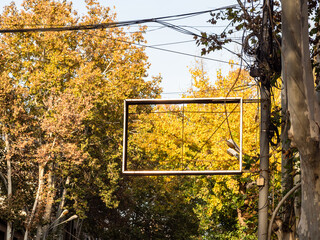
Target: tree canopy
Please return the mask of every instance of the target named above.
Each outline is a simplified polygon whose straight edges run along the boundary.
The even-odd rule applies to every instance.
[[[146,28],[142,26],[138,32],[127,33],[123,27],[81,31],[10,33],[0,35],[0,203],[1,219],[7,222],[7,240],[15,233],[21,233],[25,239],[65,238],[72,235],[77,238],[92,237],[103,239],[256,239],[257,221],[257,195],[260,189],[254,185],[259,173],[258,135],[259,121],[257,104],[244,104],[243,139],[243,166],[246,172],[241,176],[185,176],[141,177],[131,178],[120,175],[122,152],[123,100],[138,98],[159,98],[161,93],[160,83],[161,77],[146,80],[149,64],[144,49],[134,44],[145,42],[143,34]],[[272,52],[265,61],[261,54],[261,40],[262,9],[259,1],[238,1],[239,8],[226,9],[212,15],[211,24],[227,20],[231,24],[220,34],[202,34],[198,41],[203,47],[203,54],[221,49],[234,40],[231,36],[235,31],[243,31],[243,51],[247,56],[241,56],[241,62],[255,60],[245,69],[232,69],[226,77],[217,71],[217,79],[212,81],[199,62],[189,69],[193,83],[192,87],[182,98],[241,97],[252,100],[258,97],[258,83],[267,72],[270,76],[273,98],[269,140],[272,147],[270,165],[271,179],[269,199],[272,212],[287,189],[281,190],[280,179],[280,154],[290,156],[291,165],[288,171],[292,182],[294,175],[299,175],[299,167],[292,168],[292,163],[299,163],[294,154],[296,148],[284,151],[279,150],[279,127],[290,122],[281,121],[279,88],[287,86],[287,80],[280,83],[281,64],[280,57],[285,45],[280,41],[291,38],[284,34],[281,18],[281,5],[279,1],[272,1],[272,20],[270,26]],[[239,124],[239,109],[221,105],[213,109],[204,105],[185,106],[146,106],[133,109],[130,128],[131,134],[129,139],[130,167],[136,168],[171,169],[237,169],[237,158],[226,155],[227,146],[225,141],[230,138],[236,142],[240,141],[238,129],[231,122]],[[0,16],[0,28],[24,29],[31,26],[46,27],[67,26],[114,22],[117,14],[93,0],[86,0],[87,12],[81,16],[74,10],[71,2],[48,0],[25,0],[20,9],[13,3],[4,8]],[[310,160],[312,156],[319,157],[317,145],[317,119],[303,119],[311,129],[305,126],[299,128],[290,114],[294,132],[305,132],[302,138],[291,136],[302,155],[302,173],[303,190],[311,200],[313,191],[308,185],[317,187],[318,165]],[[309,37],[306,51],[299,52],[305,62],[309,62],[308,86],[304,96],[315,96],[314,86],[319,84],[319,2],[310,0],[308,4],[308,10],[298,16],[309,16],[311,24],[300,26]],[[301,236],[308,236],[308,215],[304,214],[300,230]],[[295,231],[295,220],[284,221],[287,231]],[[310,206],[302,199],[303,209],[310,212]],[[308,172],[313,171],[315,179],[304,178]],[[308,98],[308,107],[305,112],[312,110],[312,99]],[[317,237],[316,223],[310,228]],[[303,72],[291,71],[303,79]],[[273,230],[282,231],[279,223]],[[313,154],[306,154],[310,145]],[[295,99],[291,91],[290,98]]]
[[[117,206],[118,201],[114,194],[119,180],[119,170],[121,146],[122,103],[124,98],[153,97],[159,94],[158,78],[152,81],[144,81],[148,67],[147,58],[142,48],[136,47],[130,43],[143,41],[142,32],[126,34],[123,29],[114,28],[95,31],[39,32],[4,34],[0,38],[0,56],[1,140],[2,151],[1,172],[2,180],[1,194],[4,198],[1,208],[3,213],[1,218],[7,221],[9,235],[13,228],[24,230],[26,240],[30,236],[44,237],[48,234],[57,234],[57,225],[69,216],[78,217],[79,223],[90,214],[92,203],[97,198],[108,208]],[[23,2],[22,8],[17,8],[14,3],[6,7],[0,16],[1,28],[9,27],[15,29],[27,28],[34,25],[43,27],[62,26],[114,21],[115,15],[110,9],[99,5],[97,1],[87,1],[87,14],[81,17],[72,8],[72,3],[68,2],[32,0]]]

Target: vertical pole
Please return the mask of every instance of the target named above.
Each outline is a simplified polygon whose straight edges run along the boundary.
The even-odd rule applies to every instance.
[[[268,225],[268,200],[269,178],[269,141],[268,134],[269,130],[270,114],[270,89],[262,84],[261,85],[261,105],[260,138],[260,177],[262,184],[259,189],[258,215],[258,240],[266,240],[268,236],[267,237]]]
[[[268,65],[268,61],[271,54],[272,42],[272,31],[271,27],[272,15],[272,0],[264,0],[263,11],[262,24],[260,40],[260,53],[258,57],[259,63],[263,73],[260,77],[261,106],[260,135],[260,174],[259,191],[258,214],[258,240],[267,240],[268,236],[268,200],[269,178],[269,136],[270,114],[271,110],[270,89],[270,73]]]

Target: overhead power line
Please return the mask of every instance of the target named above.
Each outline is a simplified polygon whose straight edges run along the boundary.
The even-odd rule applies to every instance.
[[[185,53],[173,50],[172,50],[161,48],[156,47],[152,46],[145,45],[139,44],[140,46],[147,47],[153,49],[164,51],[177,54],[182,55],[193,57],[199,58],[203,59],[217,62],[224,63],[232,65],[240,65],[237,63],[231,63],[228,61],[221,60],[212,58],[210,58],[202,56],[198,56],[193,54]]]
[[[184,41],[179,41],[175,42],[163,43],[151,45],[148,46],[154,47],[165,46],[169,45],[173,45],[185,43],[189,43],[193,42],[194,44],[195,40],[186,40]]]
[[[238,6],[238,4],[233,4],[235,5],[231,5],[214,9],[196,12],[167,16],[146,19],[126,21],[114,22],[95,24],[84,25],[68,26],[61,26],[42,28],[35,28],[13,29],[0,29],[0,33],[16,33],[39,32],[55,32],[70,31],[91,30],[111,28],[121,27],[152,22],[157,23],[162,25],[173,29],[184,34],[202,37],[197,34],[185,29],[181,26],[174,25],[167,22],[163,22],[162,20],[170,21],[179,20],[183,18],[190,17],[202,14],[221,10],[229,8],[234,8]],[[150,46],[139,43],[125,41],[121,40],[124,42],[138,46],[145,47],[162,51],[193,57],[200,58],[217,62],[231,64],[227,61],[226,61],[190,54],[172,50],[156,47],[158,46]],[[113,39],[117,41],[121,41],[117,39]],[[235,63],[231,65],[239,65]]]
[[[134,45],[140,47],[148,48],[166,52],[182,55],[192,57],[218,62],[233,65],[240,65],[237,63],[231,63],[231,62],[218,59],[201,56],[196,55],[182,52],[168,49],[164,48],[160,48],[156,46],[148,45],[145,44],[128,41],[115,38],[107,37],[103,36],[99,36],[92,34],[85,33],[88,34],[86,35],[92,36],[110,39],[116,41],[125,43],[130,45]],[[120,49],[123,50],[125,49]]]
[[[144,19],[127,21],[114,22],[95,24],[82,25],[70,26],[57,27],[37,28],[12,29],[0,29],[0,33],[17,33],[38,32],[51,32],[72,31],[87,30],[104,29],[109,28],[122,27],[139,24],[142,24],[150,22],[155,22],[163,20],[171,21],[178,20],[182,18],[196,16],[202,14],[221,10],[229,8],[234,8],[238,6],[236,3],[235,5],[231,5],[219,8],[208,10],[196,12],[180,14],[176,15],[166,16],[161,17]]]

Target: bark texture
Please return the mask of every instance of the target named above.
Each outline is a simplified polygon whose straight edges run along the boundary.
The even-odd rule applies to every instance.
[[[307,0],[282,0],[282,29],[283,33],[282,50],[283,79],[287,87],[288,105],[288,109],[290,116],[291,127],[289,132],[289,136],[293,144],[299,149],[301,164],[301,182],[302,184],[301,215],[298,232],[300,240],[310,239],[320,239],[320,206],[319,202],[320,192],[320,184],[319,180],[320,172],[319,125],[319,106],[315,96],[315,88],[311,65],[309,47],[309,43]]]
[[[290,146],[291,141],[288,136],[288,132],[290,127],[290,123],[288,107],[287,86],[285,82],[283,82],[281,93],[281,123],[282,121],[281,130],[281,139],[282,153],[281,172],[281,176],[282,196],[284,197],[294,186],[294,161],[293,150]],[[278,224],[279,234],[278,239],[285,240],[295,240],[296,224],[298,220],[295,215],[294,206],[294,198],[291,197],[284,203],[283,208],[283,212],[281,216],[282,223]]]
[[[292,148],[290,146],[290,141],[288,137],[289,123],[289,116],[287,108],[286,86],[284,84],[282,91],[281,97],[282,115],[282,121],[281,136],[282,148],[281,177],[282,195],[283,197],[293,188],[294,184],[294,168]],[[284,203],[283,208],[283,212],[281,216],[281,222],[278,226],[281,237],[278,237],[278,239],[289,240],[295,240],[295,232],[296,220],[294,208],[294,199],[295,198],[291,197]]]
[[[315,239],[320,239],[320,183],[319,179],[320,175],[320,156],[317,152],[318,147],[316,144],[314,147],[314,152],[309,154],[300,156],[301,160],[301,169],[302,189],[301,210],[301,214],[299,226],[299,235],[302,240],[306,239],[310,240]]]

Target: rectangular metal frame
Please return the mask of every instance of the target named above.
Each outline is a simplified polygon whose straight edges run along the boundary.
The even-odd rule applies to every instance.
[[[242,174],[242,135],[243,113],[243,99],[236,97],[234,98],[195,98],[173,99],[130,99],[124,100],[124,118],[123,141],[123,153],[122,172],[124,175],[147,176],[173,175],[237,175]],[[131,171],[127,170],[127,166],[128,130],[128,110],[130,105],[135,105],[158,104],[185,104],[188,103],[214,103],[212,104],[239,103],[240,105],[240,147],[239,158],[240,170],[205,170],[201,171],[197,170],[193,171],[187,170],[186,171],[180,170],[165,171],[147,170]]]

